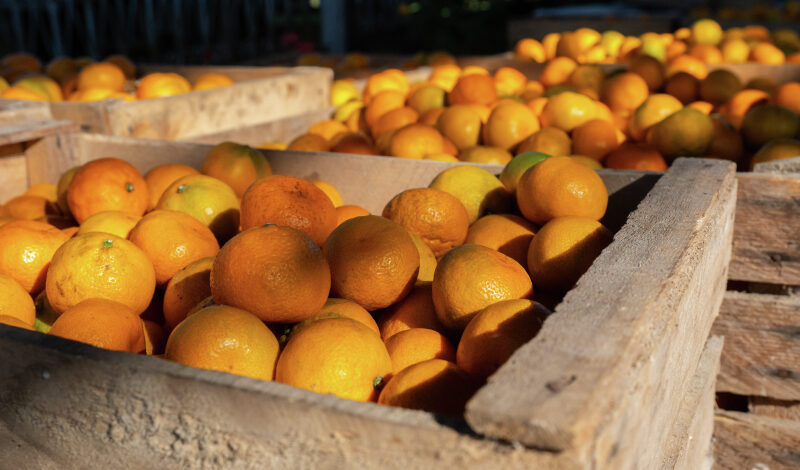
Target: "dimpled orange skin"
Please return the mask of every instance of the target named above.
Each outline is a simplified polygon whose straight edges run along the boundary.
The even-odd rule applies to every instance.
[[[187,315],[190,310],[204,299],[211,296],[210,281],[210,273],[215,257],[206,257],[194,261],[176,273],[169,281],[165,289],[162,309],[165,321],[165,326],[170,330],[176,327]]]
[[[398,333],[392,336],[385,341],[386,346],[393,364],[393,373],[397,373],[409,366],[430,359],[440,359],[455,362],[456,350],[452,343],[443,335],[435,330],[422,328],[413,328]]]
[[[249,186],[257,180],[272,175],[271,167],[265,156],[251,147],[230,142],[223,142],[213,147],[207,155],[201,167],[201,173],[216,178],[231,186],[238,197],[242,197]]]
[[[129,240],[143,250],[153,264],[155,271],[157,284],[162,287],[179,271],[192,262],[202,258],[215,256],[219,250],[219,245],[213,233],[210,229],[193,217],[182,212],[165,210],[155,210],[145,215],[137,224],[129,234]]]
[[[147,182],[150,198],[148,206],[148,210],[154,209],[166,189],[174,182],[184,176],[201,174],[200,172],[193,168],[186,165],[178,164],[166,164],[157,166],[148,171],[144,176],[145,181]]]
[[[417,188],[403,191],[392,199],[383,210],[383,216],[399,224],[408,231],[417,235],[430,247],[436,257],[441,256],[450,249],[463,243],[469,227],[469,217],[463,205],[457,198],[441,190],[430,188]]]
[[[118,302],[100,298],[90,298],[80,302],[63,312],[55,321],[50,329],[48,334],[88,344],[105,349],[138,353],[145,351],[144,323],[133,310]]]
[[[504,364],[517,349],[535,337],[541,328],[550,311],[538,302],[526,299],[514,299],[496,303],[485,308],[469,322],[463,333],[458,345],[456,363],[462,368],[478,379],[485,380]]]
[[[309,182],[295,177],[275,175],[258,181],[251,186],[243,196],[241,210],[241,229],[244,230],[269,223],[293,227],[305,233],[313,239],[318,245],[322,246],[330,233],[337,225],[337,217],[334,205],[324,192]]]
[[[266,322],[299,322],[319,312],[327,299],[331,283],[331,273],[321,249],[311,238],[293,227],[271,225],[245,230],[225,244],[216,257],[211,271],[210,282],[212,295],[217,303],[237,307],[251,312]]]
[[[375,382],[379,383],[392,372],[392,363],[383,341],[369,327],[349,318],[326,318],[311,323],[292,334],[286,346],[279,357],[276,369],[276,381],[320,393],[331,393],[339,397],[359,401],[375,401],[379,395]]]
[[[377,403],[384,405],[422,410],[434,413],[455,416],[462,415],[467,402],[479,387],[479,383],[465,371],[453,363],[440,359],[431,359],[413,365],[394,375],[381,392]]]
[[[155,273],[152,264],[145,254],[131,242],[110,234],[95,232],[76,236],[65,243],[55,252],[47,273],[45,290],[55,312],[62,312],[87,298],[104,298],[116,301],[130,307],[137,314],[144,312],[150,303],[155,289]]]
[[[31,296],[23,289],[21,285],[12,278],[6,275],[0,274],[0,292],[2,292],[2,296],[0,296],[0,315],[13,317],[22,322],[33,327],[35,321],[36,313],[34,302]]]
[[[488,247],[510,257],[522,265],[526,266],[527,253],[530,242],[536,232],[536,227],[524,218],[510,214],[491,214],[480,218],[470,226],[465,243],[476,244]]]
[[[340,297],[353,300],[369,311],[387,307],[403,299],[412,289],[416,281],[420,263],[419,253],[409,233],[400,225],[386,218],[370,215],[351,219],[342,223],[331,234],[325,246],[325,252],[331,271],[333,291]]]
[[[352,300],[337,298],[329,298],[317,314],[294,326],[294,328],[300,328],[314,321],[327,318],[349,318],[359,322],[367,326],[377,334],[380,335],[380,331],[375,320],[369,312]]]
[[[602,218],[606,211],[608,200],[608,192],[600,176],[593,170],[572,160],[568,157],[550,157],[526,171],[520,179],[517,188],[517,201],[521,212],[526,219],[536,224],[541,225],[556,217],[571,215],[588,217],[598,220]]]
[[[81,223],[92,214],[108,210],[118,210],[142,216],[147,209],[149,201],[149,193],[145,180],[133,166],[122,160],[114,158],[103,158],[87,163],[76,172],[70,184],[67,194],[67,200],[70,211],[77,222]]]
[[[431,284],[416,286],[408,296],[388,309],[379,317],[378,322],[382,338],[385,342],[392,336],[400,332],[413,328],[425,328],[442,332],[447,331],[437,317],[432,298],[432,291]]]
[[[165,359],[193,367],[230,373],[268,381],[273,380],[275,367],[279,351],[279,343],[271,330],[254,315],[241,309],[223,305],[215,305],[200,310],[187,318],[173,330],[168,339],[164,355]]]
[[[7,223],[0,228],[0,273],[15,279],[30,295],[36,295],[44,288],[47,271],[55,251],[71,237],[53,226],[42,222],[21,220]]]
[[[461,330],[482,309],[501,300],[527,298],[533,296],[533,288],[531,280],[524,268],[511,258],[487,247],[471,244],[465,244],[451,250],[441,258],[436,269],[432,286],[432,298],[438,318],[448,328]]]

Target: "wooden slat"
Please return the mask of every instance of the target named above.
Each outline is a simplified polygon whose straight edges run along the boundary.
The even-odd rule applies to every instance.
[[[26,122],[18,124],[0,126],[0,146],[29,141],[51,135],[60,134],[74,131],[78,128],[73,122],[63,121],[49,120],[51,121]]]
[[[682,400],[681,406],[678,417],[666,442],[665,458],[659,467],[665,470],[670,469],[702,469],[712,452],[712,442],[715,399],[715,382],[719,369],[720,357],[723,346],[723,337],[712,336],[707,342],[694,375]]]
[[[189,65],[185,66],[167,65],[142,65],[137,67],[137,72],[140,77],[151,73],[164,73],[171,72],[179,74],[184,77],[193,84],[200,76],[210,73],[217,73],[226,75],[235,82],[239,82],[272,77],[284,74],[291,73],[292,67],[273,66],[269,67],[245,66],[219,66]]]
[[[755,415],[748,413],[721,410],[716,412],[714,433],[715,439],[715,469],[724,470],[794,470],[800,468],[800,422]]]
[[[576,449],[592,468],[652,468],[663,461],[662,448],[652,443],[663,441],[664,431],[674,424],[681,398],[695,370],[724,293],[730,253],[736,185],[733,166],[725,162],[680,158],[660,180],[574,289],[567,296],[536,338],[519,349],[467,405],[466,419],[480,434],[517,441],[530,446],[555,450]]]
[[[314,124],[330,118],[334,108],[325,108],[294,116],[287,117],[254,125],[188,139],[194,142],[210,144],[216,144],[227,141],[256,146],[268,142],[280,142],[289,143],[297,137],[307,132]]]
[[[721,370],[716,390],[748,396],[765,396],[786,400],[800,400],[800,298],[795,297],[735,292],[726,292],[720,313],[711,334],[725,336],[726,340],[721,363]]]
[[[22,194],[30,185],[27,174],[27,164],[25,154],[19,154],[0,157],[0,203],[4,203],[11,198]]]
[[[753,171],[757,173],[774,173],[788,175],[792,174],[792,175],[800,173],[800,156],[797,157],[789,158],[755,164]]]
[[[0,126],[12,125],[27,122],[52,120],[49,104],[45,102],[41,102],[21,100],[14,100],[0,99]]]
[[[796,400],[778,400],[767,397],[748,397],[749,401],[749,411],[753,414],[783,419],[787,419],[800,422],[800,401]]]

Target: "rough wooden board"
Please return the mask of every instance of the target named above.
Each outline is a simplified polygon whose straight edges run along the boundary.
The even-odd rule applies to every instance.
[[[659,442],[677,414],[680,398],[694,372],[724,291],[732,229],[736,182],[732,165],[719,161],[679,159],[657,184],[608,247],[568,295],[535,339],[519,349],[467,405],[466,419],[481,434],[518,441],[532,447],[554,449],[579,449],[589,466],[600,468],[653,468],[663,457],[653,442]]]
[[[800,400],[778,400],[767,397],[748,397],[749,401],[749,411],[754,414],[759,415],[792,420],[800,422]]]
[[[719,369],[720,357],[724,341],[722,337],[713,336],[708,339],[693,377],[682,400],[680,411],[670,433],[664,452],[664,460],[660,466],[663,470],[672,469],[700,469],[711,450],[711,443],[713,432],[713,423],[715,403],[715,382]]]
[[[22,100],[14,100],[0,99],[0,126],[4,126],[18,124],[24,122],[43,121],[52,120],[52,115],[48,103]]]
[[[213,134],[188,139],[193,142],[211,144],[216,144],[228,141],[255,146],[268,142],[280,142],[289,143],[297,137],[307,132],[314,124],[330,118],[335,108],[326,108],[294,116],[287,117],[263,123]]]
[[[147,74],[154,73],[164,73],[171,72],[180,74],[193,84],[200,76],[210,73],[217,73],[226,75],[235,82],[254,80],[290,73],[293,68],[282,66],[261,67],[255,66],[221,66],[189,65],[184,66],[166,65],[142,65],[137,67],[137,74],[141,77]]]
[[[17,124],[0,126],[0,146],[5,145],[22,142],[26,142],[46,136],[71,132],[78,128],[72,122],[64,121],[51,120],[49,121],[43,121],[25,122]]]
[[[466,431],[462,421],[442,421],[428,413],[348,401],[271,382],[265,382],[223,373],[194,369],[151,357],[102,350],[69,341],[0,324],[0,353],[4,359],[0,364],[0,422],[18,441],[59,463],[60,468],[85,468],[89,461],[94,468],[184,468],[405,469],[450,467],[468,469],[525,468],[578,469],[569,456],[535,451],[478,437]]]
[[[800,465],[800,422],[786,420],[738,412],[720,410],[716,412],[714,436],[715,442],[715,470],[796,470]]]
[[[785,400],[800,400],[800,298],[796,297],[734,292],[726,292],[720,312],[711,334],[725,336],[726,340],[721,362],[721,370],[716,390],[747,396],[764,396]]]
[[[775,173],[788,175],[791,174],[796,174],[800,173],[800,157],[790,158],[755,164],[753,171],[756,173]]]
[[[730,269],[730,279],[736,280],[795,285],[800,284],[800,216],[800,177],[777,176],[748,173],[739,173],[739,187],[733,249],[733,258]]]
[[[27,174],[27,160],[24,154],[5,156],[0,159],[0,204],[5,202],[9,199],[23,193],[30,185]]]
[[[27,166],[27,174],[30,184],[45,182],[56,184],[63,173],[70,169],[83,163],[76,159],[74,151],[75,136],[81,134],[55,134],[30,143],[26,150]]]

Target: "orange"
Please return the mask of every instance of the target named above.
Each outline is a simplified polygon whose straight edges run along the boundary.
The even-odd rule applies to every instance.
[[[775,104],[782,106],[791,110],[797,114],[800,113],[800,82],[789,82],[782,85],[776,89],[773,95],[773,99]]]
[[[396,130],[390,140],[389,153],[393,156],[404,158],[419,159],[431,154],[444,153],[444,141],[442,136],[435,127],[422,124],[410,124]]]
[[[218,179],[229,185],[234,191],[238,197],[242,197],[249,186],[257,180],[272,175],[271,166],[262,153],[246,145],[242,145],[231,142],[223,142],[213,147],[206,156],[200,169],[201,173]]]
[[[791,158],[800,155],[800,141],[792,139],[782,138],[778,138],[770,141],[763,145],[754,155],[750,164],[751,171],[756,163],[771,161],[787,158]]]
[[[605,214],[608,201],[608,194],[605,185],[596,172],[568,157],[559,156],[546,159],[526,171],[519,180],[516,193],[517,202],[524,217],[535,224],[542,224],[556,217],[572,215],[588,217],[598,220]]]
[[[35,220],[58,214],[58,210],[55,204],[43,197],[39,196],[23,195],[15,197],[6,202],[4,206],[6,214],[14,219]]]
[[[102,298],[88,298],[67,309],[55,321],[50,329],[48,334],[89,344],[93,346],[106,349],[136,353],[145,352],[145,345],[144,324],[136,312],[128,306],[118,302]]]
[[[690,156],[699,156],[705,154],[707,148],[714,136],[712,119],[707,115],[693,108],[685,107],[679,111],[675,112],[652,127],[652,143],[669,164],[677,157]]]
[[[459,150],[479,144],[481,125],[481,120],[480,116],[472,107],[465,105],[455,105],[446,108],[441,112],[436,122],[436,126],[443,136],[451,140]]]
[[[377,136],[385,132],[397,129],[418,122],[419,118],[419,114],[413,109],[409,107],[402,107],[391,110],[385,113],[377,120],[372,128],[372,132],[373,136]]]
[[[714,129],[714,135],[705,153],[710,156],[726,159],[738,163],[742,159],[744,152],[744,147],[741,135],[731,126],[721,118],[712,118]]]
[[[669,44],[666,49],[666,57],[667,63],[673,59],[682,55],[686,54],[688,47],[685,41],[677,40]]]
[[[331,152],[370,155],[376,155],[377,152],[369,138],[363,134],[355,132],[349,132],[345,134],[340,134],[335,138],[335,142],[330,149]]]
[[[376,401],[378,394],[377,388],[392,371],[392,363],[385,346],[381,340],[369,327],[349,318],[326,318],[312,322],[290,336],[289,340],[278,360],[275,379],[279,382],[320,393],[331,393],[339,397],[359,401]]]
[[[418,122],[427,125],[436,126],[439,118],[442,113],[449,108],[441,107],[430,109],[421,114]]]
[[[527,260],[528,270],[536,286],[548,291],[567,292],[588,269],[603,249],[611,243],[614,235],[594,218],[575,216],[563,216],[552,219],[539,230],[530,245]]]
[[[515,194],[518,182],[523,173],[532,166],[551,156],[547,154],[539,152],[527,152],[516,155],[510,162],[505,165],[499,177],[500,180],[507,190],[511,195]]]
[[[597,65],[583,64],[577,67],[572,73],[569,78],[567,84],[575,87],[578,91],[593,97],[598,98],[603,81],[605,78],[605,71]]]
[[[624,169],[648,171],[666,171],[667,165],[662,155],[657,150],[646,144],[625,142],[619,148],[609,154],[603,162],[605,167],[611,169]]]
[[[758,148],[771,140],[781,138],[794,138],[800,129],[800,117],[789,109],[779,105],[765,104],[756,106],[749,110],[742,121],[741,132],[745,142],[750,148]]]
[[[343,201],[341,196],[334,186],[324,181],[318,180],[314,180],[310,182],[318,188],[323,191],[332,203],[335,208],[343,205]]]
[[[19,80],[14,83],[15,87],[23,88],[43,96],[50,102],[59,102],[63,101],[63,93],[58,83],[54,80],[45,76],[30,76]]]
[[[667,117],[683,108],[681,101],[671,95],[658,93],[649,96],[632,114],[628,124],[628,132],[634,140],[641,141],[645,141],[646,132],[653,126],[657,124]],[[583,152],[576,150],[577,154]]]
[[[122,55],[110,55],[104,61],[113,64],[117,66],[122,70],[124,74],[127,79],[134,79],[136,75],[136,71],[135,66],[126,56]],[[76,66],[78,65],[76,59]]]
[[[238,232],[240,221],[240,203],[233,190],[228,185],[217,179],[206,175],[189,175],[180,178],[172,183],[163,193],[155,209],[173,210],[183,212],[192,216],[211,229],[219,242],[223,244]]]
[[[109,89],[115,91],[123,91],[126,79],[124,73],[118,66],[108,62],[102,62],[89,65],[83,68],[78,76],[77,87],[80,91],[91,88],[100,88]]]
[[[521,142],[516,151],[517,155],[528,152],[539,152],[554,156],[570,155],[572,152],[572,142],[569,135],[564,131],[556,127],[545,127],[537,131]]]
[[[149,194],[146,182],[137,170],[131,164],[117,158],[102,158],[87,163],[76,172],[69,186],[67,200],[71,213],[78,223],[82,223],[87,218],[96,213],[109,210],[118,210],[131,213],[135,215],[143,215],[147,208],[149,201]]]
[[[768,94],[762,90],[750,89],[744,89],[735,94],[720,110],[720,113],[735,129],[740,130],[744,117],[751,108],[758,105],[766,103],[769,98]]]
[[[434,66],[431,75],[427,81],[431,84],[437,86],[448,92],[452,91],[461,74],[461,70],[459,66],[454,64],[443,64]]]
[[[396,90],[385,90],[372,97],[365,109],[364,116],[367,126],[371,128],[378,120],[382,116],[386,113],[394,109],[402,108],[405,104],[406,95]]]
[[[415,283],[415,286],[428,285],[432,282],[435,269],[437,263],[437,259],[430,247],[417,235],[412,233],[409,233],[420,257],[420,266]]]
[[[8,315],[4,315],[0,314],[0,324],[3,324],[15,327],[32,331],[38,331],[34,327],[23,321],[15,317]]]
[[[342,123],[333,119],[329,119],[327,120],[321,121],[315,124],[308,130],[308,134],[313,134],[321,136],[329,142],[339,133],[347,132],[348,128]]]
[[[442,190],[451,194],[461,201],[467,211],[471,224],[486,212],[501,213],[510,212],[512,204],[511,196],[503,184],[496,176],[484,169],[469,165],[459,165],[447,169],[438,174],[428,187]]]
[[[725,69],[718,69],[710,72],[700,83],[700,99],[710,102],[715,105],[721,105],[727,102],[737,93],[742,89],[742,84],[738,77],[730,71]]]
[[[669,77],[665,82],[664,91],[668,94],[673,96],[678,99],[681,103],[686,104],[695,101],[699,98],[699,91],[700,81],[694,76],[685,72],[677,72]]]
[[[219,250],[219,245],[214,235],[209,228],[193,217],[182,212],[167,210],[155,210],[145,215],[130,232],[129,239],[145,253],[152,262],[155,272],[157,285],[163,286],[177,273],[186,266],[196,260],[207,257],[215,256]]]
[[[480,311],[467,325],[458,344],[456,364],[481,381],[485,380],[504,364],[518,348],[527,343],[537,335],[551,312],[540,303],[526,299],[511,299],[492,304]]]
[[[330,235],[325,246],[325,253],[330,266],[333,290],[339,297],[352,300],[370,311],[387,307],[401,300],[411,291],[417,278],[420,262],[419,252],[408,232],[400,225],[386,218],[369,215],[348,220],[339,225]]]
[[[446,91],[441,87],[434,85],[424,85],[411,94],[408,98],[407,106],[413,109],[421,115],[428,111],[445,106],[446,96]]]
[[[35,321],[36,313],[34,302],[30,294],[16,281],[12,278],[4,274],[0,274],[0,288],[4,294],[0,298],[0,316],[5,316],[12,317],[26,325],[33,326]]]
[[[543,47],[545,51],[545,55],[547,60],[552,61],[556,58],[556,51],[558,43],[560,40],[561,33],[548,33],[542,38],[541,42]]]
[[[562,84],[567,82],[569,78],[578,66],[577,62],[568,57],[558,57],[551,60],[546,64],[539,77],[539,80],[544,87],[548,88],[552,86]]]
[[[513,259],[522,265],[526,265],[528,247],[536,232],[536,227],[521,217],[509,214],[491,214],[480,218],[470,226],[464,243],[481,245],[495,250]]]
[[[369,104],[372,98],[382,91],[389,90],[395,91],[401,94],[405,97],[408,93],[409,89],[409,83],[404,73],[397,69],[388,69],[384,71],[370,76],[367,80],[363,94],[365,103]]]
[[[148,210],[154,209],[165,190],[174,182],[184,176],[201,174],[197,170],[186,165],[178,164],[164,164],[151,168],[144,176],[150,197],[149,198]]]
[[[254,315],[246,311],[229,306],[219,305],[205,308],[188,317],[175,328],[169,336],[163,358],[192,367],[226,372],[262,380],[272,380],[279,353],[279,344],[274,334]]]
[[[524,89],[527,82],[527,77],[522,73],[520,71],[510,67],[500,67],[494,74],[495,84],[498,96],[515,96],[521,93]]]
[[[431,359],[441,359],[455,363],[456,357],[456,349],[446,337],[437,331],[424,328],[412,328],[393,335],[385,341],[386,347],[392,361],[393,373],[396,374],[407,367]]]
[[[111,234],[94,232],[76,236],[61,245],[54,254],[46,278],[46,292],[50,303],[56,312],[62,312],[86,299],[93,298],[103,298],[121,303],[129,307],[137,314],[143,312],[150,303],[156,285],[153,265],[144,252],[131,242]]]
[[[659,60],[647,55],[641,55],[632,60],[628,67],[628,72],[634,73],[642,77],[647,84],[648,88],[651,93],[661,88],[665,80],[665,72],[663,64]]]
[[[785,63],[786,59],[784,52],[774,45],[768,42],[760,42],[751,48],[750,55],[750,59],[755,62],[766,65],[781,65]]]
[[[0,94],[0,98],[11,99],[25,100],[40,101],[47,101],[47,97],[43,94],[27,90],[21,87],[12,86],[3,90]]]
[[[463,149],[459,156],[460,161],[474,163],[494,164],[505,165],[512,160],[512,154],[506,150],[502,148],[494,146],[474,146]]]
[[[330,144],[325,138],[317,134],[304,134],[291,141],[286,149],[290,150],[316,152],[326,152],[330,150]]]
[[[543,85],[539,81],[531,80],[526,83],[525,87],[519,96],[523,101],[528,102],[542,96],[545,90]]]
[[[634,110],[645,101],[649,93],[648,83],[640,75],[630,72],[625,72],[613,76],[607,79],[603,84],[601,95],[603,102],[608,105],[612,112],[626,115]]]
[[[447,328],[462,330],[470,320],[483,308],[499,301],[508,299],[529,298],[533,293],[531,280],[524,268],[511,258],[495,250],[480,245],[466,244],[452,249],[441,258],[437,266],[432,285],[432,297],[438,318]]]
[[[266,322],[283,322],[288,323],[301,321],[317,313],[326,301],[331,284],[331,273],[321,249],[303,232],[290,227],[269,224],[244,231],[225,244],[219,252],[212,267],[210,278],[211,292],[217,303],[244,309],[254,314]]]
[[[204,299],[211,296],[210,281],[210,273],[215,257],[206,257],[191,262],[175,274],[166,285],[163,301],[163,312],[166,328],[171,331],[185,318],[190,310]]]
[[[137,98],[142,99],[165,97],[190,92],[192,88],[189,82],[183,77],[175,73],[151,73],[142,78],[139,82],[136,92]]]
[[[83,234],[93,232],[99,232],[110,233],[121,238],[127,239],[131,231],[136,225],[142,217],[140,216],[120,211],[105,211],[94,214],[86,219],[79,227],[77,234]]]
[[[259,180],[250,187],[242,199],[241,220],[241,228],[244,230],[269,223],[292,227],[305,233],[320,246],[324,244],[327,237],[336,226],[337,219],[334,205],[326,194],[312,183],[295,177],[277,175]]]
[[[393,305],[379,317],[378,321],[381,337],[385,341],[399,332],[408,330],[412,328],[424,328],[444,332],[444,327],[438,319],[432,299],[432,290],[430,285],[423,285],[415,287],[409,295],[399,302]]]
[[[708,69],[704,62],[697,58],[689,55],[680,55],[669,62],[666,69],[666,75],[668,78],[677,73],[684,72],[689,74],[700,80],[704,79],[708,73]]]
[[[304,326],[313,321],[325,318],[331,318],[342,317],[351,319],[359,322],[370,328],[378,335],[380,335],[380,330],[375,320],[369,312],[361,306],[352,300],[337,298],[328,298],[320,311],[315,315],[297,325],[293,331],[297,331],[297,328]]]
[[[591,158],[598,161],[602,161],[607,154],[618,147],[616,128],[610,122],[600,119],[594,119],[583,124],[575,128],[572,132],[573,152],[577,154]]]
[[[44,288],[46,275],[51,260],[55,252],[70,237],[56,228],[43,222],[23,220],[9,222],[0,227],[0,274],[10,277],[20,284],[25,291],[32,295],[36,295]]]
[[[397,223],[411,233],[418,235],[431,249],[436,257],[440,256],[452,248],[463,243],[469,226],[468,214],[462,203],[455,197],[445,191],[429,188],[418,188],[403,191],[390,200],[383,210],[383,216]]]
[[[697,21],[691,26],[691,37],[694,42],[698,44],[707,44],[716,45],[721,41],[723,34],[722,28],[717,22],[712,19],[705,18]]]
[[[466,104],[489,105],[497,100],[497,92],[494,79],[488,75],[471,74],[460,77],[454,87],[448,96],[448,101],[449,105]]]
[[[497,147],[510,151],[526,138],[539,129],[540,125],[538,119],[531,109],[520,103],[509,102],[499,105],[493,109],[483,130],[484,144]]]
[[[525,38],[518,41],[515,46],[515,58],[518,60],[530,60],[538,63],[542,63],[546,61],[546,57],[544,48],[540,42],[535,39],[529,38]]]
[[[413,365],[394,375],[381,392],[377,402],[384,405],[421,410],[444,415],[458,416],[462,415],[467,402],[477,390],[480,385],[469,374],[451,362],[440,359],[430,359]]]
[[[489,76],[489,71],[484,67],[477,65],[466,65],[461,71],[460,78],[465,76],[474,74],[478,75]]]
[[[722,54],[723,62],[727,64],[738,63],[747,63],[750,52],[750,47],[744,39],[733,38],[731,39],[727,39],[722,43],[720,48]]]
[[[258,149],[271,150],[288,150],[288,144],[284,142],[265,142],[254,146]]]
[[[566,91],[548,99],[542,110],[540,118],[542,127],[555,127],[567,132],[569,132],[576,127],[598,117],[598,107],[592,99],[582,94]]]
[[[688,104],[687,106],[695,109],[707,115],[711,115],[715,108],[715,107],[712,103],[705,101],[696,101]]]
[[[694,44],[689,50],[689,55],[700,60],[701,61],[706,64],[719,64],[723,62],[723,54],[717,47],[707,44]]]
[[[195,91],[200,91],[229,86],[235,82],[226,75],[218,73],[207,73],[197,78],[192,88]]]
[[[345,221],[357,217],[361,216],[370,215],[369,211],[368,211],[362,207],[355,205],[342,205],[335,208],[336,212],[337,220],[337,226],[341,225]]]

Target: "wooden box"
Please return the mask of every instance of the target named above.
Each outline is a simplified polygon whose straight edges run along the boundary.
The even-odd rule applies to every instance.
[[[248,126],[328,107],[332,73],[329,69],[312,67],[275,67],[269,68],[247,67],[172,67],[191,80],[203,73],[220,72],[228,75],[237,82],[228,87],[193,92],[162,98],[132,101],[112,100],[84,103],[63,102],[50,104],[53,118],[78,123],[84,131],[109,135],[176,140],[190,138]]]
[[[465,419],[450,419],[423,412],[348,401],[279,384],[187,367],[155,358],[108,351],[0,324],[0,453],[7,468],[210,468],[430,468],[434,467],[579,469],[586,468],[703,468],[707,461],[711,434],[714,384],[722,341],[708,336],[724,293],[729,261],[737,183],[731,163],[682,158],[667,173],[600,172],[612,196],[604,223],[615,232],[615,239],[562,302],[536,338],[518,350],[468,404]],[[264,151],[276,173],[327,180],[339,189],[346,203],[358,203],[375,213],[394,195],[405,188],[425,186],[450,163],[312,153]],[[206,145],[81,134],[44,135],[24,145],[30,183],[55,182],[61,171],[96,158],[112,155],[129,161],[143,172],[166,161],[198,166],[210,148]],[[11,196],[2,185],[2,201]],[[485,165],[496,173],[501,167]]]

